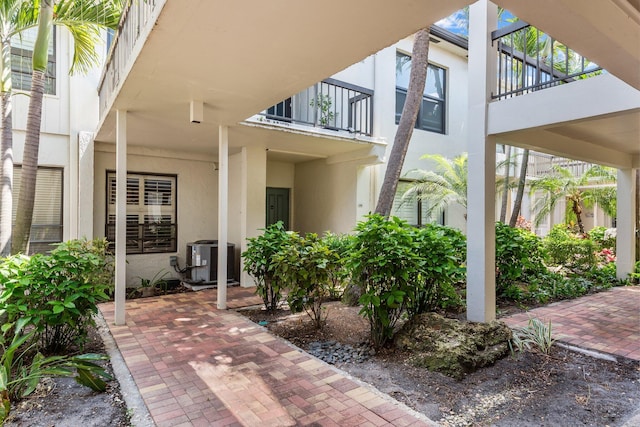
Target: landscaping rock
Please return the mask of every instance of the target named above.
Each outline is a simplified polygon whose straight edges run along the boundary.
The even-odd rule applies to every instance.
[[[341,343],[334,341],[317,341],[309,343],[307,351],[311,354],[328,363],[334,365],[348,362],[357,363],[361,363],[367,360],[371,355],[371,350],[369,346],[364,343],[354,347],[350,345]]]
[[[488,323],[465,322],[453,319],[448,319],[434,313],[424,313],[416,316],[408,321],[396,335],[394,343],[397,348],[414,353],[410,359],[415,366],[422,367],[459,379],[463,378],[465,374],[475,371],[482,367],[491,365],[508,354],[509,350],[508,342],[512,336],[511,329],[504,323],[495,321]]]

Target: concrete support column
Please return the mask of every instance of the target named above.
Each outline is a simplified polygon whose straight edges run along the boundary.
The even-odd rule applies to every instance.
[[[469,321],[487,322],[495,319],[495,199],[496,149],[495,142],[487,136],[488,103],[491,98],[491,90],[495,85],[497,59],[495,50],[491,46],[491,31],[497,28],[497,7],[486,0],[481,0],[470,6],[469,39],[469,84],[468,175],[467,204],[467,317]]]
[[[218,139],[219,149],[218,163],[219,161],[218,180],[218,260],[217,281],[217,309],[227,309],[227,279],[228,275],[227,268],[228,219],[228,201],[229,167],[228,144],[228,127],[220,125],[219,128],[219,135]]]
[[[266,150],[261,147],[252,146],[242,148],[241,194],[241,230],[240,253],[247,251],[247,239],[261,234],[261,229],[265,227],[266,211],[266,167],[267,163]],[[241,257],[241,277],[240,281],[242,286],[247,287],[255,285],[252,279],[244,270],[244,261]]]
[[[80,237],[78,233],[79,211],[79,183],[80,179],[79,174],[79,142],[80,134],[70,135],[69,148],[69,169],[69,183],[68,187],[70,191],[67,199],[69,204],[69,226],[67,231],[69,239],[76,239]]]
[[[93,235],[93,215],[94,185],[94,142],[95,134],[92,132],[80,132],[78,135],[78,172],[79,176],[78,189],[78,203],[77,207],[78,213],[78,218],[77,233],[78,237],[84,237],[91,238]]]
[[[635,175],[636,169],[618,169],[617,184],[617,226],[616,249],[616,276],[620,279],[625,279],[634,270],[635,258],[635,214],[637,193]]]
[[[125,325],[126,270],[126,219],[127,197],[126,187],[127,187],[127,110],[116,110],[116,234],[115,263],[115,294],[114,298],[115,306],[115,325]]]

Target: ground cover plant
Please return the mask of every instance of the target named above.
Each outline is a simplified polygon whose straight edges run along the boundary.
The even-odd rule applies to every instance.
[[[78,355],[71,353],[83,348],[89,329],[95,327],[93,316],[97,311],[97,303],[107,300],[111,287],[111,262],[104,238],[92,241],[74,240],[59,244],[49,255],[37,254],[30,257],[21,255],[9,257],[0,261],[0,317],[3,323],[0,329],[0,423],[7,417],[13,403],[33,393],[42,379],[51,376],[74,377],[77,382],[97,391],[105,391],[106,381],[112,379],[98,362],[105,360],[105,356],[91,353]]]

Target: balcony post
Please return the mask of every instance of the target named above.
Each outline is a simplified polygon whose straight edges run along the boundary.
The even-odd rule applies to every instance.
[[[497,27],[497,7],[486,0],[481,0],[470,6],[469,45],[469,84],[468,173],[469,179],[467,193],[467,258],[467,321],[486,322],[495,320],[495,185],[496,145],[494,140],[489,137],[487,129],[488,105],[495,82],[497,57],[496,50],[491,48],[491,30]]]
[[[114,298],[115,308],[115,315],[114,319],[116,325],[125,325],[125,320],[126,270],[126,227],[127,223],[126,218],[127,196],[126,188],[127,186],[127,110],[116,110],[116,209],[115,262],[115,294]]]
[[[635,224],[635,215],[637,191],[635,177],[636,169],[629,168],[627,169],[619,169],[617,179],[617,219],[616,254],[617,258],[616,263],[616,275],[618,279],[626,279],[630,273],[634,271],[635,257],[635,248],[636,233]]]
[[[217,290],[217,309],[227,309],[227,254],[228,232],[228,165],[229,161],[228,152],[228,127],[220,125],[218,143],[219,147],[218,162],[218,247]]]

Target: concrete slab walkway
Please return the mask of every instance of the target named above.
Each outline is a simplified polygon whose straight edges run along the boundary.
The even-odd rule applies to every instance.
[[[114,303],[101,304],[100,308],[128,368],[156,425],[163,426],[434,426],[434,422],[372,388],[348,377],[340,371],[301,351],[235,312],[217,310],[214,290],[127,301],[127,326],[113,326]],[[261,303],[251,289],[229,288],[228,303],[231,308]]]
[[[537,318],[546,322],[552,321],[552,332],[555,338],[565,343],[579,347],[593,350],[640,361],[640,286],[615,287],[606,291],[571,300],[558,302],[523,313],[499,319],[506,322],[510,327],[519,327],[527,325],[529,318]]]

